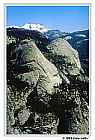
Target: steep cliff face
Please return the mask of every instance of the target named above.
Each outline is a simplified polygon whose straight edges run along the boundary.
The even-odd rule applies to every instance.
[[[81,71],[82,71],[81,65],[79,59],[78,52],[72,48],[70,44],[65,40],[60,38],[57,39],[53,41],[47,46],[46,47],[48,51],[48,55],[47,53],[48,56],[56,66],[59,71],[60,72],[62,77],[66,76],[68,78],[70,76],[79,76]]]
[[[57,111],[58,116],[61,123],[59,123],[58,130],[59,133],[83,133],[88,132],[88,128],[86,127],[88,124],[89,123],[85,120],[84,119],[82,111],[86,116],[87,114],[86,118],[88,119],[87,110],[88,107],[86,101],[88,101],[88,79],[85,75],[83,70],[81,67],[80,61],[79,59],[78,52],[72,48],[70,44],[65,40],[60,38],[59,38],[53,41],[48,45],[46,47],[48,51],[48,52],[46,55],[47,58],[57,67],[59,74],[62,79],[62,83],[60,88],[59,86],[59,90],[57,90],[58,94],[61,94],[58,96],[57,94],[53,99],[53,103],[55,104],[56,108],[55,107],[55,112]],[[84,101],[84,96],[87,96],[87,99],[86,97]],[[56,101],[54,100],[59,99]],[[83,106],[83,108],[80,107]],[[84,109],[84,110],[81,109],[85,108]],[[65,126],[65,131],[64,129]],[[81,121],[81,125],[80,123]]]
[[[16,125],[20,124],[20,126],[24,125],[25,122],[28,121],[29,118],[31,113],[28,108],[33,111],[35,111],[39,113],[47,113],[48,103],[50,96],[50,95],[54,94],[54,87],[57,87],[60,83],[61,85],[62,81],[58,73],[57,69],[51,62],[46,59],[37,47],[34,41],[30,40],[24,40],[20,42],[19,46],[16,47],[15,51],[16,55],[16,59],[14,69],[14,75],[15,73],[14,79],[10,79],[12,80],[11,83],[13,87],[12,92],[16,91],[12,104],[13,104],[14,101],[14,111],[12,112],[14,115],[9,117],[14,120],[14,125]],[[15,119],[15,116],[15,112],[18,112],[16,113],[17,115]],[[33,106],[33,109],[30,108],[32,108]]]
[[[89,102],[88,83],[88,79],[85,75],[80,63],[78,52],[72,48],[70,44],[65,40],[63,38],[59,38],[50,42],[38,32],[32,32],[28,34],[28,30],[8,29],[7,32],[7,92],[7,133],[10,134],[70,134],[85,134],[89,133],[88,126],[88,106]]]
[[[38,94],[43,94],[41,95],[45,94],[45,92],[49,94],[52,94],[54,85],[55,87],[60,84],[61,84],[61,79],[58,73],[57,69],[51,62],[47,60],[37,47],[35,43],[32,41],[26,40],[28,41],[24,43],[25,44],[19,46],[17,52],[16,51],[17,55],[16,67],[17,67],[16,71],[19,72],[20,70],[20,73],[18,75],[19,79],[21,79],[23,81],[27,81],[29,85],[33,84],[34,82],[34,86],[37,86]],[[26,71],[22,73],[26,68],[27,72]],[[43,90],[45,91],[42,91]]]
[[[80,62],[82,67],[84,71],[87,76],[89,75],[89,66],[88,68],[89,62],[89,30],[78,31],[70,33],[62,32],[59,30],[50,30],[47,32],[43,34],[47,37],[50,42],[58,38],[65,38],[65,40],[67,40],[70,44],[72,47],[73,48],[78,51],[79,55]]]

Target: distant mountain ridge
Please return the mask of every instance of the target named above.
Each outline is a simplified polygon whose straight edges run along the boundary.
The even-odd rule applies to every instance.
[[[7,28],[22,28],[30,30],[36,30],[43,33],[43,32],[47,32],[48,30],[48,28],[41,24],[36,23],[38,24],[34,23],[27,23],[21,26],[14,26],[16,25],[7,26]]]

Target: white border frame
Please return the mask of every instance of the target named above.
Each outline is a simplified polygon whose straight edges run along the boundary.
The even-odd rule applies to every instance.
[[[95,78],[94,76],[93,78],[90,76],[92,73],[93,72],[92,68],[93,58],[92,60],[92,55],[94,52],[92,50],[92,39],[91,39],[93,34],[95,33],[92,31],[92,25],[91,27],[92,23],[92,16],[91,17],[89,15],[90,19],[89,20],[90,22],[89,26],[90,24],[89,30],[90,28],[89,34],[90,32],[89,36],[90,42],[89,40],[90,44],[89,47],[90,45],[91,49],[89,49],[89,59],[90,61],[89,66],[90,70],[89,68],[89,74],[90,81],[89,85],[90,83],[90,89],[89,87],[90,91],[88,92],[92,94],[92,88],[93,90],[92,86],[94,85],[95,86],[93,82],[92,84],[92,79],[94,78]],[[55,138],[57,136],[57,138],[63,137],[65,136],[69,136],[64,134],[60,135],[59,134],[57,135],[51,135],[50,136],[48,135],[46,135],[46,137],[45,137],[44,136],[44,135],[39,135],[37,134],[38,135],[32,134],[31,136],[31,134],[28,136],[27,137],[27,139],[31,137],[32,136],[33,137],[37,136],[37,137],[41,136],[41,139],[43,138],[49,137],[50,138],[52,138],[52,136]],[[6,72],[3,74],[5,74],[4,81],[5,84],[3,85],[2,83],[2,87],[3,86],[5,85],[4,90],[5,94],[6,92]],[[73,4],[71,5],[78,4],[83,4],[83,3],[71,3],[71,1],[68,2],[70,3],[65,2],[64,4],[68,4],[66,5],[71,4],[69,5]],[[91,118],[92,114],[92,109],[90,109],[89,116],[90,121],[92,122],[92,118],[91,120],[92,116]],[[92,104],[91,106],[91,101],[94,100],[94,99],[91,94],[91,97],[89,95],[90,99],[90,105],[89,105],[91,108]],[[92,128],[90,123],[90,132],[89,130],[90,134],[89,136],[91,137]],[[5,25],[3,21],[2,23],[3,23],[3,25],[1,24],[1,29],[5,30],[4,29],[4,27],[2,26]],[[6,68],[6,62],[4,62],[3,65],[4,67],[2,68]],[[8,3],[8,0],[7,0],[7,3],[6,2],[2,4],[4,5],[3,6],[10,3]],[[3,130],[2,136],[4,136],[4,126],[3,127],[2,126]],[[26,137],[26,135],[23,135],[25,137],[21,137],[23,136],[21,134],[20,137],[21,138],[24,138]],[[85,4],[89,5],[87,4],[89,3],[91,6],[92,2],[91,1]],[[4,41],[5,40],[2,40],[2,43],[5,47]],[[5,50],[2,49],[2,51],[4,51],[3,53],[7,52],[6,51],[6,47]],[[78,139],[79,138],[83,135],[79,136],[81,135],[77,135]],[[21,3],[20,1],[18,2],[15,0],[15,3]],[[5,56],[7,55],[3,54],[0,56],[5,55],[3,58],[7,57]],[[69,134],[71,137],[71,135],[76,136],[75,134]],[[5,32],[3,31],[2,35],[5,35]],[[92,15],[92,14],[91,14],[93,10],[91,12],[91,9],[89,13]],[[20,138],[18,136],[17,136],[14,137],[15,138]],[[13,135],[11,137],[9,136],[6,138],[10,137],[9,138],[13,137],[14,136]],[[46,4],[48,3],[52,3],[48,1],[47,3],[46,1]],[[28,1],[24,3],[28,3],[29,0],[26,0]],[[2,7],[2,10],[4,13],[3,8],[5,7]],[[33,3],[32,1],[29,3]],[[2,106],[4,107],[7,105],[3,106],[5,105]],[[40,1],[36,2],[39,3],[39,2]],[[2,20],[4,20],[3,17]],[[12,4],[13,2],[11,1]],[[45,3],[45,2],[41,2],[44,3]],[[54,4],[56,3],[55,1]],[[6,136],[5,134],[5,136],[4,139]],[[58,4],[59,6],[59,3]],[[2,65],[2,62],[1,63]],[[3,114],[3,111],[2,112]],[[91,116],[90,115],[91,113]]]

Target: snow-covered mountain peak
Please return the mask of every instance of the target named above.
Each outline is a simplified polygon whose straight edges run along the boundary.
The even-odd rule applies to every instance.
[[[27,23],[22,26],[7,26],[11,28],[13,27],[14,28],[22,28],[30,30],[36,30],[43,33],[48,31],[48,28],[41,24],[36,23],[38,24],[32,23]]]

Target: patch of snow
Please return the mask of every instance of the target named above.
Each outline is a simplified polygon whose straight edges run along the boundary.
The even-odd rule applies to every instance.
[[[7,28],[20,28],[20,26],[10,25],[12,26],[7,26]]]
[[[73,38],[70,36],[66,36],[65,39],[68,40]]]
[[[44,25],[40,24],[26,24],[21,27],[22,28],[32,30],[36,30],[43,33],[43,32],[47,32],[48,30]]]
[[[79,37],[84,37],[85,39],[86,35],[82,34],[77,34],[74,36]]]

